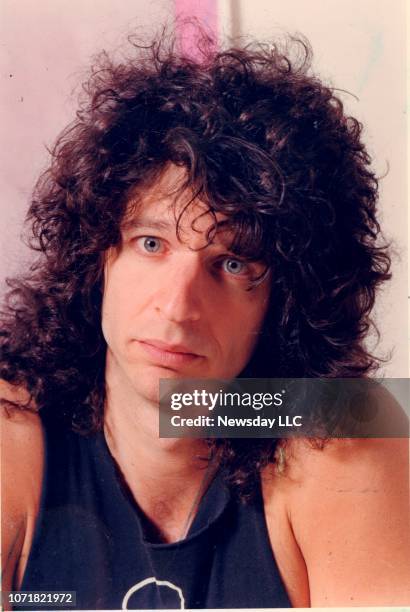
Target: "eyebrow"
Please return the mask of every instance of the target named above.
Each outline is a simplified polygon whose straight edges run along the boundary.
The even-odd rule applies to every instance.
[[[168,230],[166,231],[175,230],[175,223],[156,218],[146,217],[137,217],[124,221],[121,225],[122,231],[127,231],[139,229]],[[224,237],[224,234],[230,230],[225,227],[226,221],[224,220],[219,222],[220,231],[218,233],[219,241],[219,246],[222,246],[229,251],[233,253],[229,243],[231,239]],[[206,245],[208,247],[217,247],[218,243],[212,241]],[[240,256],[239,252],[236,256]]]
[[[145,217],[145,218],[130,219],[127,221],[123,222],[121,226],[123,230],[135,229],[142,228],[154,229],[159,230],[166,230],[174,227],[174,224],[168,221],[164,221],[159,219]]]

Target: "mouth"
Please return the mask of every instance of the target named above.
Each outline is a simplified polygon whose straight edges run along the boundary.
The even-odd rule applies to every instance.
[[[188,346],[181,344],[170,344],[154,339],[145,339],[143,340],[137,340],[139,344],[151,360],[156,364],[170,367],[186,365],[190,364],[202,358],[203,356],[195,352]]]

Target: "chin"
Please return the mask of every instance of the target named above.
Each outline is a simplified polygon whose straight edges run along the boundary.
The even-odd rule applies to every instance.
[[[184,378],[183,374],[153,366],[149,368],[145,368],[141,369],[138,374],[133,374],[131,378],[133,387],[136,393],[142,398],[149,402],[158,405],[159,401],[159,383],[160,379],[167,379]]]

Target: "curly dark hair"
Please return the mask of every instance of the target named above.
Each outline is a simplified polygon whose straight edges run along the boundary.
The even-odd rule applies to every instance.
[[[376,218],[378,184],[361,137],[362,124],[345,114],[341,100],[311,72],[311,50],[305,39],[292,39],[288,46],[253,44],[221,50],[202,44],[202,58],[195,60],[186,56],[172,43],[162,37],[146,47],[133,43],[131,56],[115,63],[104,51],[92,69],[76,119],[60,136],[52,151],[52,163],[37,182],[28,215],[32,230],[30,245],[41,254],[25,277],[7,281],[10,288],[2,315],[1,346],[1,376],[14,385],[23,385],[46,418],[57,419],[86,434],[101,429],[105,394],[104,375],[106,345],[101,330],[102,274],[105,251],[120,242],[120,229],[130,191],[152,184],[169,163],[186,168],[186,182],[211,210],[228,216],[236,231],[233,247],[253,258],[262,258],[272,270],[271,305],[258,346],[245,374],[250,377],[362,377],[376,367],[378,361],[364,347],[377,287],[389,277],[390,261],[387,246],[379,243],[380,228]],[[275,441],[220,440],[216,443],[235,483],[244,486],[251,475],[273,457]]]

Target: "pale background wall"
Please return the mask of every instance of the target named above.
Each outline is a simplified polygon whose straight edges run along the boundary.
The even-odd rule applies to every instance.
[[[10,275],[21,266],[22,253],[27,254],[22,248],[18,238],[33,183],[41,170],[46,166],[48,158],[45,146],[51,144],[60,130],[73,119],[76,107],[76,90],[92,55],[103,48],[112,49],[123,44],[125,36],[136,28],[143,32],[152,30],[173,16],[173,2],[169,0],[156,0],[152,2],[141,0],[6,0],[0,0],[0,71],[1,76],[0,113],[0,136],[1,142],[0,173],[1,213],[0,223],[1,263],[0,276]]]
[[[73,91],[80,81],[91,55],[102,48],[119,48],[126,34],[138,28],[142,32],[153,31],[163,22],[172,20],[175,8],[203,15],[205,10],[219,13],[219,29],[222,35],[248,35],[269,40],[285,32],[301,32],[310,39],[315,53],[314,67],[325,80],[357,96],[358,100],[346,94],[342,98],[350,112],[366,124],[365,139],[374,158],[376,171],[382,176],[389,165],[389,174],[382,180],[381,195],[382,222],[386,235],[393,239],[398,253],[394,262],[394,279],[379,300],[376,315],[381,334],[380,352],[394,349],[393,358],[385,369],[386,376],[409,376],[407,297],[408,293],[407,255],[406,94],[405,71],[405,0],[236,0],[31,0],[0,0],[0,33],[2,42],[0,57],[1,90],[0,109],[0,136],[3,147],[0,159],[1,216],[0,221],[0,279],[24,267],[28,254],[18,241],[33,181],[47,162],[46,144],[50,145],[58,132],[73,116],[76,106]]]

